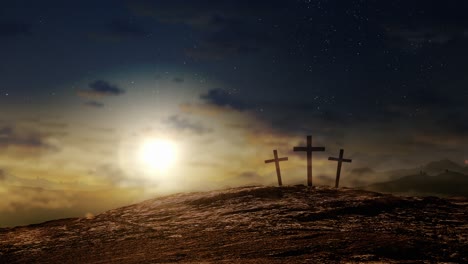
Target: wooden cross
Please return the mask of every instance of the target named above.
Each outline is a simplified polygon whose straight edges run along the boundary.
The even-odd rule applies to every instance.
[[[339,184],[341,170],[342,164],[342,162],[346,162],[350,163],[353,161],[350,159],[343,159],[344,151],[345,150],[341,149],[340,150],[339,158],[331,157],[328,158],[328,160],[336,161],[338,162],[337,171],[336,179],[335,188],[338,188]]]
[[[287,161],[288,159],[288,157],[278,158],[277,150],[273,150],[274,155],[274,159],[266,160],[265,159],[265,163],[270,163],[274,162],[275,163],[277,175],[278,181],[279,186],[282,186],[282,182],[280,169],[279,162],[282,161]]]
[[[312,147],[312,136],[307,136],[307,146],[305,147],[294,147],[293,150],[296,151],[303,151],[307,152],[307,172],[308,186],[312,186],[312,152],[315,151],[325,151],[325,147]]]

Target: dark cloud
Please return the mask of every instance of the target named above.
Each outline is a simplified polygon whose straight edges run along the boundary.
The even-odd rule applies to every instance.
[[[100,41],[104,41],[117,42],[125,40],[134,39],[151,36],[151,33],[138,23],[132,20],[118,19],[114,19],[104,26],[102,30],[91,32],[89,35],[90,38]]]
[[[29,24],[19,22],[11,21],[0,21],[0,37],[11,37],[23,35],[27,35],[31,34],[31,25]]]
[[[174,77],[172,80],[173,82],[178,83],[183,83],[184,81],[184,79],[180,77]]]
[[[92,175],[105,179],[111,183],[114,184],[118,184],[127,180],[128,179],[128,175],[118,167],[112,164],[101,164],[95,169],[91,171],[89,171],[89,174]]]
[[[195,2],[189,2],[182,0],[162,0],[158,1],[150,0],[133,0],[127,2],[130,9],[135,15],[152,17],[164,23],[182,23],[197,29],[210,30],[214,30],[231,20],[236,18],[253,19],[257,19],[259,14],[269,14],[272,10],[276,10],[279,16],[283,8],[289,5],[283,1],[271,1],[266,5],[260,1],[236,0],[221,0],[217,1],[209,0],[202,0]]]
[[[116,19],[116,20],[111,21],[107,26],[110,35],[111,34],[120,37],[139,37],[147,35],[148,33],[144,28],[131,21],[128,21],[120,19]]]
[[[465,41],[468,36],[468,20],[466,17],[466,3],[459,2],[456,4],[448,5],[442,2],[434,2],[429,5],[425,5],[425,2],[414,1],[413,6],[424,5],[424,11],[414,12],[403,12],[399,9],[394,7],[399,5],[391,6],[390,2],[383,6],[388,6],[389,14],[387,18],[383,18],[385,30],[391,42],[395,43],[404,48],[415,49],[434,46],[439,46],[447,44],[453,41]]]
[[[195,2],[177,1],[149,1],[141,0],[139,1],[132,1],[128,4],[130,8],[136,15],[152,17],[163,23],[178,24],[184,24],[200,32],[201,39],[196,46],[186,50],[187,55],[195,58],[210,59],[221,59],[230,55],[241,55],[260,51],[275,43],[264,24],[259,22],[259,17],[263,17],[280,14],[269,12],[276,7],[278,10],[286,5],[278,1],[269,2],[268,7],[262,4],[249,1],[235,1],[231,0],[215,1],[199,1]]]
[[[95,92],[104,95],[119,95],[124,93],[124,90],[121,89],[114,85],[112,85],[106,81],[101,80],[97,80],[97,81],[90,83],[89,86],[93,92]]]
[[[244,180],[251,180],[256,179],[254,180],[261,178],[261,177],[258,173],[251,171],[245,171],[247,172],[243,172],[239,174],[239,177],[243,179]]]
[[[254,53],[258,52],[267,48],[275,41],[259,27],[251,26],[247,23],[239,21],[233,21],[231,24],[223,25],[223,27],[217,31],[211,32],[202,39],[199,45],[193,48],[187,49],[187,54],[192,57],[197,58],[220,59],[231,55],[233,56]]]
[[[236,11],[226,12],[226,7],[228,5],[235,8],[232,4],[233,1],[224,1],[226,0],[216,1],[205,0],[194,2],[190,2],[179,0],[171,0],[173,1],[165,0],[160,1],[142,0],[138,0],[134,1],[128,1],[129,8],[135,15],[152,17],[163,23],[181,23],[199,29],[204,29],[206,30],[212,28],[213,20],[214,16],[223,16]]]
[[[200,95],[200,98],[206,102],[208,104],[209,104],[222,107],[228,107],[239,111],[243,111],[248,109],[252,107],[250,106],[241,100],[237,98],[231,93],[223,89],[215,88],[217,89],[212,89],[210,90],[205,94]]]
[[[0,138],[3,138],[11,136],[13,133],[13,128],[9,127],[1,127],[0,130]]]
[[[264,178],[259,174],[253,171],[244,171],[237,175],[236,179],[235,177],[236,182],[246,184],[253,185],[264,184],[266,179],[269,183],[269,180],[271,179],[267,179]]]
[[[437,90],[433,89],[429,89],[413,89],[408,92],[408,99],[407,103],[414,106],[427,107],[447,107],[455,104],[457,99],[452,96]]]
[[[441,114],[434,117],[434,125],[438,128],[445,132],[445,136],[450,137],[460,137],[468,140],[468,113],[464,112],[461,107],[460,110],[450,113],[441,115]]]
[[[98,108],[103,108],[104,106],[104,104],[100,102],[96,101],[88,101],[82,104],[89,107]]]
[[[57,150],[57,147],[47,142],[47,137],[49,136],[37,132],[29,131],[20,131],[16,130],[12,127],[2,127],[0,130],[0,148],[6,148],[11,146],[20,147],[33,150]]]
[[[125,90],[122,89],[115,85],[113,85],[106,81],[102,80],[97,80],[89,84],[89,89],[80,90],[78,91],[78,95],[85,98],[98,98],[110,96],[116,96],[121,95],[125,93]]]
[[[6,178],[6,172],[4,170],[0,169],[0,181],[4,181]]]
[[[408,28],[396,26],[388,26],[386,29],[388,34],[393,41],[400,43],[405,47],[411,48],[415,49],[423,47],[427,45],[441,45],[446,43],[452,40],[457,37],[465,37],[465,33],[463,31],[457,32],[448,32],[442,28],[429,28],[431,27],[423,28],[425,27],[417,28]]]
[[[177,115],[172,115],[174,116],[170,116],[166,122],[173,127],[179,130],[192,132],[198,135],[201,135],[209,133],[213,131],[211,128],[206,127],[200,123],[194,122],[191,121],[185,118],[183,118]]]

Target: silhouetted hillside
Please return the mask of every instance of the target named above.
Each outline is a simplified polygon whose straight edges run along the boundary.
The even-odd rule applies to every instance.
[[[433,175],[439,174],[444,172],[447,170],[460,173],[464,173],[466,172],[466,168],[461,165],[449,160],[445,159],[446,160],[435,161],[428,164],[423,168],[424,172]]]
[[[463,252],[468,246],[467,232],[468,228],[468,199],[452,199],[401,197],[353,189],[309,188],[302,186],[288,187],[248,187],[209,192],[180,194],[155,199],[109,211],[94,217],[65,219],[30,226],[0,229],[0,263],[159,263],[163,262],[206,263],[306,263],[367,262],[402,263],[438,262],[467,263],[468,257]]]
[[[434,176],[422,173],[414,175],[410,175],[393,181],[373,184],[363,188],[365,189],[382,192],[401,193],[405,193],[415,195],[434,195],[457,196],[468,196],[468,175],[450,171]]]
[[[447,171],[456,172],[468,175],[468,167],[446,159],[442,160],[434,161],[418,167],[403,169],[398,169],[386,171],[376,171],[371,168],[366,167],[362,168],[356,168],[350,171],[349,175],[345,175],[342,180],[345,187],[346,186],[359,187],[377,183],[393,181],[409,175],[418,175],[422,172],[432,176],[438,175]]]

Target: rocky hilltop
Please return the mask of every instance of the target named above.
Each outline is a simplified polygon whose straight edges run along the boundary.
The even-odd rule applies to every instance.
[[[194,263],[351,263],[374,262],[399,263],[442,262],[467,263],[468,233],[468,198],[445,199],[433,197],[399,197],[367,191],[348,189],[337,190],[325,187],[310,188],[303,186],[286,187],[246,187],[208,192],[178,194],[150,200],[137,204],[112,210],[93,217],[64,219],[29,226],[0,229],[0,263],[152,263],[171,262]]]

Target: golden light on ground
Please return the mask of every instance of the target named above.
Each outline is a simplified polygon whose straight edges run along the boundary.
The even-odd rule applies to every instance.
[[[142,142],[139,152],[139,158],[142,163],[149,169],[161,171],[167,170],[169,168],[175,163],[177,156],[177,150],[176,145],[172,141],[165,139],[148,139]]]

